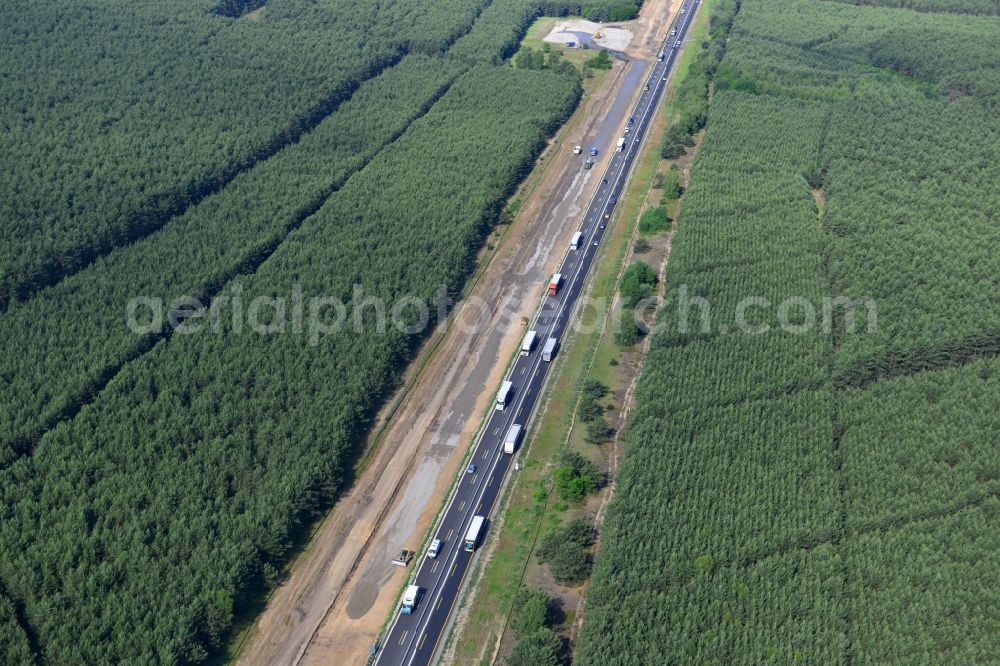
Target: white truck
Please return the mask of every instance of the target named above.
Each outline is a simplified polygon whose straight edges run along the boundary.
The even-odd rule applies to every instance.
[[[410,585],[405,589],[402,601],[401,610],[403,614],[411,614],[416,608],[419,599],[421,588],[416,585]]]
[[[526,334],[522,342],[520,353],[523,356],[529,356],[533,348],[538,334],[533,330],[529,330]]]
[[[582,243],[583,234],[580,230],[573,235],[571,242],[571,249],[575,251],[579,249],[579,248]]]
[[[504,381],[501,386],[496,398],[495,410],[499,411],[503,411],[506,407],[513,389],[513,385],[511,381]]]
[[[542,361],[549,362],[554,358],[558,344],[558,339],[555,337],[548,337],[542,351]]]
[[[507,432],[504,441],[504,453],[509,454],[513,454],[516,448],[523,427],[519,424],[513,424]]]
[[[464,550],[468,552],[473,552],[477,546],[484,523],[484,517],[480,515],[475,515],[465,536]]]
[[[624,137],[620,137],[616,145],[617,151],[620,152],[624,150],[625,142],[626,141]]]

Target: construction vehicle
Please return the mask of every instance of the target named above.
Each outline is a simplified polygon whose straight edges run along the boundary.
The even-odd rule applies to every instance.
[[[398,566],[406,567],[410,562],[413,558],[414,554],[411,550],[403,549],[397,557],[392,560],[392,564]]]

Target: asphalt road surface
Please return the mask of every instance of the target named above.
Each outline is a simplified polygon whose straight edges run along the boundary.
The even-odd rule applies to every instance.
[[[664,91],[667,78],[679,55],[680,47],[700,0],[687,0],[673,26],[677,34],[666,37],[662,47],[663,60],[655,62],[630,117],[623,150],[613,153],[599,188],[584,215],[580,229],[583,239],[578,249],[568,251],[559,270],[563,277],[557,295],[546,297],[530,328],[536,332],[537,339],[531,353],[518,356],[507,378],[515,386],[506,407],[491,414],[469,459],[476,471],[464,470],[451,499],[443,514],[434,537],[443,541],[439,554],[432,559],[419,552],[416,562],[417,572],[412,582],[422,590],[416,607],[410,615],[397,611],[386,637],[379,647],[375,662],[381,666],[401,665],[408,666],[429,664],[435,655],[475,554],[464,549],[465,536],[475,515],[488,517],[475,544],[478,548],[491,528],[489,517],[514,456],[503,452],[504,437],[514,424],[528,426],[551,363],[543,360],[542,350],[548,337],[562,338],[606,230],[605,226],[622,192],[650,122]]]

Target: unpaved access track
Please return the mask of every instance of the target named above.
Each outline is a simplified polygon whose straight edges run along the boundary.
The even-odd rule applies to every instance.
[[[387,423],[369,445],[365,465],[352,487],[332,509],[294,565],[287,580],[273,594],[241,648],[238,665],[362,664],[390,612],[409,570],[391,565],[391,558],[403,548],[418,549],[444,500],[484,415],[491,406],[507,365],[522,337],[521,317],[532,315],[551,271],[556,267],[578,224],[578,217],[596,185],[623,119],[613,112],[632,100],[646,62],[618,63],[539,158],[544,170],[497,250],[446,329],[435,332],[408,374],[406,393],[391,401],[376,423]],[[643,59],[667,25],[669,0],[649,0],[641,18],[629,24],[635,35],[636,55]],[[570,148],[576,144],[601,146],[601,159],[592,171],[583,171]]]

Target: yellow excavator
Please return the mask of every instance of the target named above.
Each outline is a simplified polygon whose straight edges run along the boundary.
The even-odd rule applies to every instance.
[[[596,41],[597,40],[601,39],[602,35],[600,31],[593,33],[593,37]]]

